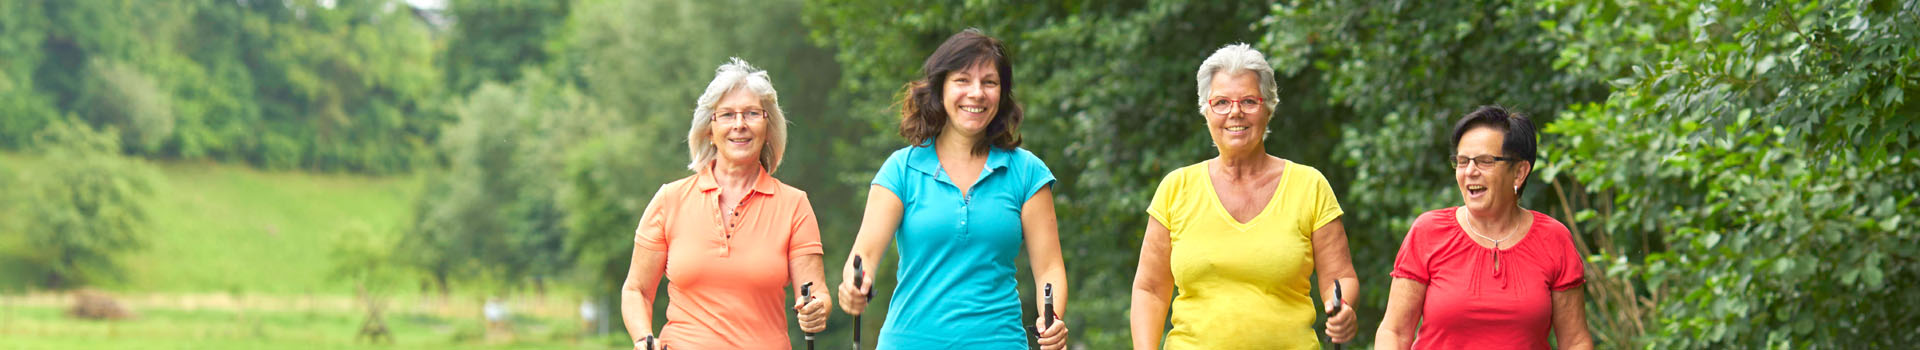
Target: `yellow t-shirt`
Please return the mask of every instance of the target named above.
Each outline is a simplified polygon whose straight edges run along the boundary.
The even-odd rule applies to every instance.
[[[1171,303],[1172,330],[1165,336],[1165,349],[1318,349],[1320,333],[1314,325],[1318,312],[1309,295],[1314,268],[1311,234],[1343,213],[1327,180],[1317,169],[1286,161],[1280,182],[1266,208],[1245,224],[1234,220],[1218,199],[1208,173],[1208,161],[1173,170],[1160,184],[1146,212],[1169,229],[1171,246],[1170,264],[1177,295]]]

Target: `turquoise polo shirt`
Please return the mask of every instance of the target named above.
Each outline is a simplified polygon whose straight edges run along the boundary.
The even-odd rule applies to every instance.
[[[1017,285],[1015,259],[1023,251],[1022,206],[1038,191],[1056,180],[1044,163],[1028,150],[991,148],[984,169],[965,197],[941,166],[930,141],[922,145],[903,148],[890,155],[871,183],[891,190],[904,204],[902,219],[893,237],[901,256],[886,321],[879,336],[878,349],[1028,349]]]

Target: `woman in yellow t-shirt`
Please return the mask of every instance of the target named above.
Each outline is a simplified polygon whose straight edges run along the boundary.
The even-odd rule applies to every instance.
[[[1263,142],[1277,94],[1272,69],[1260,53],[1241,43],[1220,48],[1202,64],[1197,75],[1201,111],[1219,157],[1173,171],[1160,184],[1147,211],[1152,220],[1148,223],[1132,293],[1131,330],[1135,349],[1161,349],[1163,330],[1166,349],[1314,349],[1320,346],[1313,324],[1319,312],[1334,312],[1334,282],[1341,284],[1342,300],[1353,300],[1358,293],[1358,282],[1352,266],[1339,206],[1328,182],[1318,170],[1267,154]],[[1328,318],[1325,332],[1336,344],[1350,341],[1357,331],[1355,312],[1349,303]],[[1317,312],[1309,296],[1316,275],[1324,305]],[[1170,307],[1173,311],[1171,332],[1163,329]]]

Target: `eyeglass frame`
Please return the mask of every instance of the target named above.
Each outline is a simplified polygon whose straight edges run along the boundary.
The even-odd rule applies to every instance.
[[[1262,108],[1266,108],[1264,101],[1264,97],[1257,96],[1238,99],[1231,99],[1224,97],[1209,99],[1207,105],[1208,111],[1221,115],[1226,115],[1232,113],[1232,108],[1222,112],[1219,108],[1227,106],[1227,104],[1216,104],[1214,103],[1223,101],[1233,105],[1237,109],[1244,113],[1250,114],[1258,112]],[[1254,109],[1249,111],[1247,105],[1252,105]],[[1254,103],[1246,103],[1251,100]]]
[[[768,113],[763,110],[746,110],[742,111],[716,112],[712,117],[711,122],[717,124],[730,124],[737,121],[742,122],[749,122],[759,120],[763,120],[768,117]]]
[[[1508,157],[1489,155],[1482,155],[1475,157],[1467,157],[1463,155],[1455,155],[1447,158],[1455,169],[1463,169],[1470,165],[1479,170],[1484,171],[1492,170],[1494,163],[1503,162],[1516,162],[1522,160],[1517,157]]]

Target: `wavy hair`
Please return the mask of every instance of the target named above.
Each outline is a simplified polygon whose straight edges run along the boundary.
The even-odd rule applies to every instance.
[[[1025,113],[1015,98],[1016,81],[1013,74],[1013,66],[1001,41],[986,35],[977,29],[970,28],[950,36],[924,63],[921,77],[905,86],[901,94],[901,121],[898,132],[913,146],[917,146],[938,135],[947,125],[949,116],[943,104],[944,82],[949,73],[982,64],[991,63],[996,69],[1000,79],[1000,98],[996,114],[986,127],[984,139],[972,146],[972,153],[985,154],[991,146],[1011,150],[1022,143],[1018,129]]]

